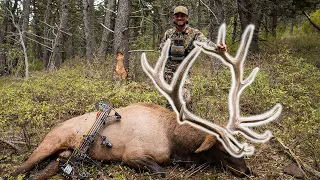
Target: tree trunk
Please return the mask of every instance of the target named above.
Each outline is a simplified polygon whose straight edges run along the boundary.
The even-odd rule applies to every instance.
[[[271,16],[271,33],[273,37],[276,37],[276,29],[278,22],[278,18],[279,4],[278,0],[274,0],[272,1],[273,3],[270,16]]]
[[[43,44],[44,44],[50,47],[52,46],[51,42],[48,42],[49,36],[49,27],[45,24],[49,24],[49,22],[51,15],[51,11],[52,5],[51,7],[52,1],[53,0],[47,0],[46,9],[44,15],[44,21],[43,38],[44,36]],[[49,64],[49,61],[50,53],[46,47],[42,47],[43,59],[43,64],[45,69],[47,69]]]
[[[303,13],[307,18],[308,20],[314,28],[316,28],[319,32],[320,30],[320,26],[311,20],[311,16],[310,18],[309,14],[307,14],[304,10]]]
[[[238,10],[240,21],[242,33],[249,24],[254,24],[255,26],[254,32],[253,34],[252,41],[250,47],[250,51],[253,53],[257,53],[259,50],[259,46],[258,42],[259,38],[258,38],[261,21],[263,16],[262,15],[261,9],[260,9],[262,5],[258,2],[253,0],[237,0],[238,4]]]
[[[156,47],[156,38],[157,36],[157,40],[158,38],[156,31],[156,26],[154,25],[152,25],[152,48],[155,49]],[[156,22],[157,20],[158,19],[154,16],[151,18],[153,18],[153,22]]]
[[[29,70],[27,50],[27,34],[29,26],[29,21],[30,9],[30,5],[31,1],[29,0],[24,0],[23,3],[23,10],[22,14],[23,16],[22,32],[18,32],[22,34],[19,35],[23,37],[20,38],[20,41],[23,51],[25,63],[25,79],[28,79],[29,77]],[[17,29],[19,29],[18,26]]]
[[[56,31],[56,36],[54,42],[54,44],[52,50],[52,55],[50,58],[49,67],[49,71],[52,71],[56,69],[60,68],[62,62],[62,58],[61,49],[63,34],[62,33],[66,31],[68,19],[68,13],[69,15],[68,6],[68,0],[63,0],[62,3],[62,13],[61,15],[59,28],[57,32]]]
[[[110,44],[110,36],[111,38],[113,34],[112,30],[114,29],[114,23],[111,22],[114,21],[115,13],[114,13],[110,11],[115,11],[116,3],[116,1],[114,0],[107,0],[104,2],[107,2],[106,6],[105,15],[104,26],[107,28],[104,28],[102,36],[102,40],[99,49],[99,55],[105,59],[109,44]]]
[[[233,22],[234,20],[233,25],[232,39],[232,43],[234,43],[235,42],[237,37],[237,32],[238,20],[238,16],[236,13],[234,16]]]
[[[161,39],[166,29],[164,28],[167,28],[168,21],[167,20],[165,12],[165,8],[162,3],[164,2],[162,1],[161,0],[160,5],[158,8],[158,15],[159,13],[158,23],[160,39]]]
[[[3,76],[5,73],[6,57],[4,52],[5,48],[2,45],[6,44],[4,42],[4,36],[2,32],[1,31],[0,29],[0,76]]]
[[[208,35],[210,40],[214,42],[216,42],[218,34],[218,30],[220,26],[224,21],[225,23],[225,13],[223,5],[222,0],[211,0],[209,3],[209,7],[211,11],[208,11],[210,19],[209,17],[209,22],[210,20],[209,29],[209,33]],[[212,72],[214,72],[218,70],[222,65],[221,61],[217,58],[215,57],[211,57],[211,68]]]
[[[198,10],[197,17],[197,28],[201,29],[201,19],[202,21],[201,12],[201,4],[200,0],[198,1],[198,5],[197,12]]]
[[[129,46],[129,17],[131,10],[131,0],[119,0],[118,3],[118,12],[115,23],[114,40],[114,67],[113,80],[118,81],[126,81],[128,76],[129,68],[129,52],[128,54]]]
[[[22,11],[23,21],[22,27],[23,43],[24,41],[26,48],[27,46],[27,37],[26,39],[27,34],[26,34],[28,30],[29,26],[29,22],[30,8],[30,2],[31,4],[30,0],[23,0],[23,13]]]
[[[293,32],[294,26],[295,23],[293,18],[291,19],[290,30],[290,36],[293,36]]]
[[[95,50],[97,46],[96,45],[96,41],[94,37],[95,37],[94,31],[95,19],[95,14],[94,1],[96,0],[87,0],[89,3],[89,16],[90,30],[92,39],[91,39],[93,51],[93,53],[96,53]]]
[[[19,36],[16,36],[17,32],[16,25],[15,27],[14,23],[11,18],[18,19],[16,15],[16,12],[18,8],[18,1],[20,0],[15,0],[12,6],[13,7],[10,7],[11,5],[8,0],[4,2],[6,15],[5,16],[3,20],[7,22],[3,24],[5,25],[6,23],[7,25],[3,27],[7,27],[6,28],[3,35],[4,41],[6,44],[4,47],[4,56],[6,61],[5,64],[5,74],[10,74],[15,67],[16,67],[18,63],[18,59],[16,58],[7,58],[6,55],[8,54],[15,44],[16,41],[19,41]],[[11,36],[9,35],[13,34],[13,36]]]
[[[19,24],[15,22],[15,18],[13,13],[11,12],[10,12],[12,24],[15,28],[17,31],[19,40],[18,40],[20,45],[21,45],[23,52],[25,63],[25,79],[27,80],[29,78],[28,59],[26,47],[25,41],[23,40],[26,40],[25,35],[24,37],[25,33],[24,31],[26,27],[27,26],[24,26],[26,22],[25,21],[26,18],[24,17],[23,16],[30,16],[25,12],[22,13],[23,22],[23,28],[19,27]],[[22,3],[26,3],[28,2],[24,2]],[[27,11],[26,8],[25,10]],[[19,72],[18,70],[17,72]]]
[[[153,15],[154,17],[153,16],[154,22],[155,22],[157,26],[153,25],[156,31],[154,32],[156,36],[155,35],[156,39],[156,43],[154,49],[157,49],[159,47],[160,41],[162,37],[163,32],[162,29],[163,23],[162,25],[161,20],[160,7],[155,7],[155,10]]]
[[[269,25],[268,18],[270,17],[264,16],[264,23],[262,23],[264,27],[264,37],[267,38],[268,38],[269,34]]]
[[[212,11],[211,13],[210,11],[210,16],[209,37],[213,42],[215,42],[218,34],[218,30],[220,26],[224,21],[225,23],[225,13],[222,0],[211,0],[209,4],[209,6]]]
[[[16,11],[18,11],[18,4],[20,0],[15,0],[12,8],[11,9],[11,13],[15,19],[18,19],[16,15]],[[10,25],[11,29],[11,33],[15,34],[17,30],[16,31],[16,27],[13,25],[12,21],[10,21],[11,24]],[[14,45],[16,40],[12,38],[7,38],[10,39],[8,43],[11,45]],[[8,7],[9,9],[9,6]]]
[[[7,43],[6,38],[7,33],[9,25],[8,22],[9,21],[8,12],[7,12],[9,9],[9,1],[6,1],[1,3],[1,4],[4,8],[3,11],[5,12],[3,16],[2,28],[0,28],[0,76],[3,76],[7,74],[7,64],[6,66],[7,60],[7,56],[6,58],[7,50],[8,50],[6,46]]]
[[[39,5],[40,7],[40,2],[35,0],[33,0],[33,14],[34,14],[33,18],[34,24],[33,22],[34,34],[36,35],[35,39],[38,42],[36,42],[34,42],[33,48],[33,52],[36,59],[38,59],[42,58],[42,47],[40,43],[36,43],[42,41],[42,39],[40,37],[42,36],[41,32],[41,28],[40,30],[42,24],[41,24],[39,19],[40,17],[40,10]]]
[[[92,24],[90,16],[91,12],[90,12],[92,8],[90,7],[91,2],[87,2],[93,0],[83,0],[83,12],[84,30],[86,42],[86,59],[88,63],[90,63],[92,62],[93,48],[93,43],[92,28],[91,26]]]

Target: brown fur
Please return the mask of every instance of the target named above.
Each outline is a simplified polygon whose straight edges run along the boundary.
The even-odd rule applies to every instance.
[[[109,141],[114,145],[110,148],[101,145],[101,140],[98,136],[89,152],[89,156],[94,159],[106,161],[121,161],[136,168],[146,169],[155,173],[166,174],[160,165],[169,163],[171,158],[182,160],[186,159],[201,163],[205,162],[220,164],[220,160],[226,166],[230,166],[236,169],[242,173],[246,173],[247,169],[243,159],[234,158],[229,155],[225,155],[223,151],[223,147],[217,143],[211,148],[204,149],[205,151],[194,153],[201,145],[206,137],[205,133],[186,124],[180,125],[177,123],[176,114],[160,106],[150,103],[138,103],[122,108],[116,110],[122,117],[120,121],[112,121],[102,130],[100,134],[106,136]],[[11,175],[15,176],[33,169],[35,165],[50,156],[67,149],[68,146],[76,147],[79,143],[82,135],[84,136],[95,120],[96,113],[90,113],[67,120],[49,132],[45,138],[38,147],[31,155],[28,160]],[[60,155],[65,157],[67,153],[60,153]]]

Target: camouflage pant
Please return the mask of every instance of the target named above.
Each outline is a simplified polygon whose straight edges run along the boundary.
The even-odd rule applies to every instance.
[[[192,85],[191,81],[189,77],[187,77],[184,83],[183,90],[182,88],[183,97],[186,103],[187,107],[191,112],[192,109],[192,98],[191,100],[192,94]],[[172,61],[168,60],[166,66],[165,65],[164,79],[170,84],[173,78],[175,72],[180,64],[180,62],[178,61]],[[171,107],[169,103],[167,103],[167,107],[170,109]],[[190,75],[190,74],[191,73],[187,74]]]

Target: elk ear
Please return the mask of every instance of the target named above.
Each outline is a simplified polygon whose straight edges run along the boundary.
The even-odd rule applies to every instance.
[[[200,146],[195,152],[195,153],[199,153],[207,150],[210,148],[216,143],[217,139],[215,136],[209,134],[208,136],[207,134],[203,142]]]

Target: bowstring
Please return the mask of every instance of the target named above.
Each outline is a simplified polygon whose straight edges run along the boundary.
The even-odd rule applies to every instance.
[[[80,144],[78,148],[73,148],[73,149],[72,153],[64,164],[65,165],[70,162],[73,157],[78,157],[82,154],[79,149],[83,148],[84,144],[88,145],[88,140],[86,140],[83,142],[84,137],[82,137],[80,141],[81,144]],[[86,133],[88,138],[88,134],[91,132],[92,133],[93,126],[95,126],[95,123],[96,125],[98,120],[101,121],[102,117],[100,119],[100,113],[97,120],[95,120],[95,121],[92,125],[88,131],[90,132],[87,133]],[[88,120],[88,116],[89,117],[91,112],[93,112],[96,108],[97,102],[96,105],[91,109],[90,110],[90,111],[87,118],[86,117],[85,121]],[[109,114],[111,111],[111,109],[115,111],[116,112],[111,106],[109,106],[110,108]],[[106,112],[102,112],[103,113],[103,117]],[[79,129],[77,133],[79,133],[80,130]],[[109,117],[108,115],[107,118]],[[101,125],[103,122],[102,120],[102,122]],[[96,127],[95,128],[96,130]]]

